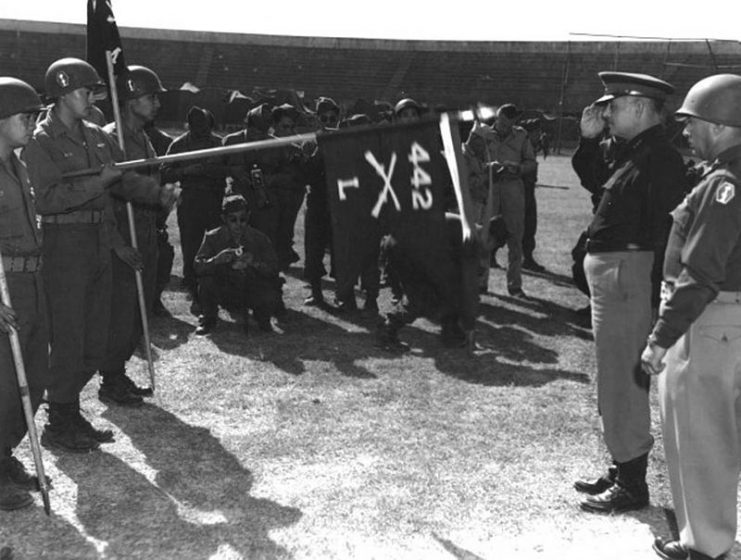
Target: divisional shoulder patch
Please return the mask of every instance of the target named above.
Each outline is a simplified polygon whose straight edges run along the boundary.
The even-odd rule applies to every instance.
[[[735,186],[731,182],[725,181],[719,185],[715,197],[716,201],[724,205],[731,201],[735,196]]]

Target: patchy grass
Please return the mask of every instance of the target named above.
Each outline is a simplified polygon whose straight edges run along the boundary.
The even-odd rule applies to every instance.
[[[14,513],[0,513],[0,547],[10,547],[15,560],[51,559],[466,559],[650,559],[652,536],[671,534],[670,500],[653,389],[655,447],[650,466],[651,508],[621,516],[598,516],[580,512],[572,483],[580,475],[599,471],[607,460],[601,443],[592,381],[594,362],[591,335],[573,311],[588,302],[570,283],[570,248],[590,217],[590,202],[573,177],[568,157],[552,157],[540,163],[538,258],[550,272],[525,277],[524,289],[533,299],[523,303],[507,297],[503,271],[493,270],[489,296],[484,296],[477,328],[480,348],[474,357],[439,346],[436,327],[422,320],[401,332],[412,352],[394,357],[374,348],[371,335],[377,318],[366,315],[338,315],[301,305],[305,295],[300,266],[291,270],[286,287],[288,316],[274,336],[252,330],[248,338],[227,314],[210,338],[194,337],[195,320],[175,275],[164,300],[173,317],[152,320],[152,338],[158,354],[158,393],[144,408],[132,410],[106,406],[97,401],[95,381],[84,390],[83,406],[98,424],[114,428],[117,441],[88,456],[43,453],[53,482],[51,518],[44,517],[41,506]],[[129,366],[131,375],[145,383],[146,363],[136,357]],[[382,291],[381,308],[389,306],[387,290]],[[24,445],[20,455],[29,466],[30,456]],[[178,239],[174,218],[169,233]]]

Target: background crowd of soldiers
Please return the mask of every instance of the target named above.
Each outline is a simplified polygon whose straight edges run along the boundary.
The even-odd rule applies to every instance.
[[[186,132],[174,139],[153,126],[164,87],[154,70],[132,65],[114,84],[120,116],[110,124],[96,105],[107,87],[91,64],[76,58],[61,58],[50,65],[45,76],[46,107],[31,86],[13,77],[0,80],[0,121],[3,125],[0,242],[12,300],[0,305],[0,327],[7,332],[18,330],[26,362],[31,403],[34,412],[45,397],[49,418],[40,437],[43,447],[85,454],[114,439],[112,431],[98,429],[80,412],[80,393],[97,372],[100,376],[99,398],[106,403],[138,407],[153,389],[137,386],[126,374],[126,366],[140,342],[144,327],[137,300],[149,311],[166,314],[160,295],[168,283],[175,252],[168,240],[167,217],[176,204],[183,262],[183,284],[192,302],[191,311],[199,317],[196,334],[207,335],[216,325],[219,306],[242,313],[245,332],[252,316],[261,330],[273,331],[273,321],[284,312],[281,274],[301,258],[294,247],[294,229],[301,206],[305,203],[304,276],[309,290],[304,305],[327,306],[322,288],[326,256],[331,253],[331,219],[321,151],[314,140],[249,151],[121,171],[114,163],[294,136],[306,114],[290,104],[257,106],[247,112],[244,129],[221,138],[210,111],[195,106],[188,109]],[[529,175],[534,188],[536,163],[526,130],[513,126],[519,112],[509,104],[502,107],[494,124],[476,123],[463,148],[470,167],[469,181],[477,188],[475,210],[479,225],[478,249],[470,260],[480,278],[479,291],[487,291],[491,251],[510,239],[510,268],[520,273],[524,214],[523,175]],[[418,316],[443,317],[443,341],[460,346],[473,324],[461,324],[456,294],[464,287],[457,279],[448,286],[433,285],[441,297],[418,298],[432,284],[405,276],[403,255],[395,255],[393,239],[385,239],[385,281],[393,288],[395,306],[379,327],[377,343],[384,348],[399,350],[398,329]],[[39,483],[11,453],[26,432],[10,347],[0,343],[3,372],[0,475],[0,509],[14,509],[31,504],[29,492]],[[365,113],[341,119],[341,108],[331,97],[320,97],[313,115],[317,133],[330,133],[338,128],[378,124]],[[377,314],[382,265],[377,260],[368,265],[359,278],[365,310]],[[405,123],[422,119],[425,108],[409,97],[381,115],[381,122]],[[354,281],[336,287],[335,308],[343,313],[357,310]],[[519,196],[494,200],[490,192],[492,183],[516,183]],[[454,215],[450,234],[452,257],[462,253],[460,221]],[[508,276],[509,293],[524,298],[520,283]],[[524,264],[542,269],[532,258],[532,243]],[[484,141],[481,149],[472,148],[478,139]]]

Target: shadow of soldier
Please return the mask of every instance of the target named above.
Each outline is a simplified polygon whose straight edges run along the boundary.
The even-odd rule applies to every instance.
[[[108,408],[102,416],[120,427],[125,434],[117,435],[124,447],[127,436],[132,448],[122,450],[123,459],[105,452],[92,454],[83,458],[65,456],[59,457],[58,464],[78,484],[77,515],[90,534],[108,543],[109,556],[124,558],[208,558],[220,551],[229,550],[246,558],[265,559],[291,558],[290,553],[269,538],[269,530],[295,524],[301,516],[301,511],[268,500],[251,497],[252,475],[207,429],[187,424],[172,414],[156,406],[148,404],[138,409]]]
[[[22,560],[46,557],[58,560],[74,560],[97,559],[99,555],[94,543],[86,539],[84,535],[63,516],[58,513],[60,497],[51,490],[50,497],[52,509],[50,518],[44,515],[40,498],[36,500],[36,504],[32,507],[12,512],[0,512],[0,560]]]

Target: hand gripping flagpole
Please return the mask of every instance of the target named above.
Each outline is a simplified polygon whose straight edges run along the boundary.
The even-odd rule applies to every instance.
[[[30,443],[45,513],[50,516],[50,502],[47,481],[41,453],[27,379],[18,332],[11,325],[9,336],[22,404],[23,411],[27,426]],[[6,276],[2,264],[0,264],[0,299],[5,306],[12,307]],[[3,257],[0,253],[0,262]]]
[[[145,349],[150,380],[150,386],[153,392],[155,391],[155,374],[148,323],[147,309],[145,300],[142,274],[140,270],[134,269],[135,275],[139,307],[143,332]],[[117,136],[120,147],[125,156],[125,146],[123,132],[123,125],[119,107],[112,55],[111,51],[106,50],[106,59],[113,111],[116,125]],[[135,227],[134,214],[132,203],[127,201],[126,206],[131,245],[137,251],[138,245]]]

